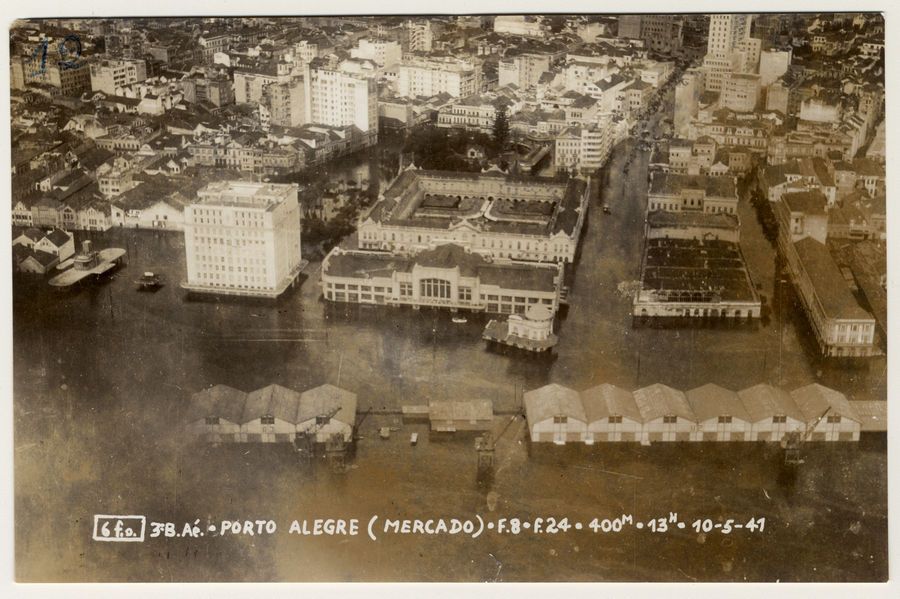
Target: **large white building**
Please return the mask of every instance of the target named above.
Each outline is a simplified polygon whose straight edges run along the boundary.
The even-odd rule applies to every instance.
[[[543,24],[542,17],[536,16],[508,15],[500,15],[494,18],[494,32],[531,37],[542,37],[549,32],[549,28]]]
[[[371,60],[376,63],[379,68],[392,67],[398,63],[402,57],[402,52],[400,44],[392,40],[362,38],[358,43],[356,47],[350,50],[350,55],[354,58]]]
[[[750,39],[751,16],[747,14],[713,14],[710,18],[708,46],[703,65],[706,75],[706,90],[717,91],[722,90],[725,78],[728,74],[736,72],[748,72],[758,64],[760,49],[759,40]]]
[[[449,243],[457,244],[493,259],[522,260],[538,262],[573,262],[587,211],[590,186],[577,178],[562,182],[551,179],[507,176],[500,172],[472,173],[421,170],[410,168],[400,174],[361,221],[358,230],[359,249],[412,253]]]
[[[589,127],[569,127],[558,135],[555,142],[554,163],[556,169],[562,171],[572,169],[590,171],[600,168],[604,165],[610,155],[614,139],[614,131],[607,117],[601,117],[600,123]]]
[[[339,127],[353,125],[362,131],[376,135],[378,127],[378,101],[377,84],[375,79],[362,75],[327,69],[307,67],[305,76],[306,86],[305,100],[306,104],[305,113],[309,122]]]
[[[268,297],[276,297],[293,284],[303,266],[300,247],[300,216],[296,185],[259,183],[236,181],[213,182],[197,192],[197,199],[184,208],[184,230],[187,270],[187,279],[181,287],[193,292]]]
[[[432,97],[441,93],[447,93],[454,97],[464,97],[479,93],[481,86],[481,66],[468,61],[452,58],[427,58],[411,57],[403,60],[398,66],[397,95],[413,98],[419,96]]]
[[[100,91],[110,95],[116,95],[116,89],[138,82],[143,81],[147,78],[146,65],[145,61],[137,59],[108,59],[90,64],[91,90]]]
[[[523,89],[529,88],[537,84],[543,73],[550,70],[550,56],[545,54],[524,53],[500,61],[498,65],[498,85],[502,87],[509,84],[514,84]]]

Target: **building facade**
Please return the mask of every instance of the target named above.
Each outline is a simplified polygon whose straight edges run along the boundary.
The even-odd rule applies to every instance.
[[[181,286],[189,291],[267,297],[276,297],[293,284],[303,266],[300,250],[300,217],[296,185],[255,183],[229,181],[209,184],[198,192],[196,200],[184,208],[184,230],[187,265],[187,279]]]

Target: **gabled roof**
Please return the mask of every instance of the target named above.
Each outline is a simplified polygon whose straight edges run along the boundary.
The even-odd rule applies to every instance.
[[[683,392],[659,383],[633,391],[634,398],[644,423],[669,415],[674,415],[696,423],[696,418]]]
[[[55,247],[59,248],[68,242],[72,237],[72,235],[58,228],[54,228],[43,237],[47,238]]]
[[[768,384],[759,384],[752,387],[739,391],[738,395],[748,414],[751,424],[768,420],[777,415],[785,415],[797,421],[804,422],[804,416],[790,395],[786,391]]]
[[[710,383],[685,392],[686,397],[699,423],[720,416],[730,416],[750,423],[750,417],[738,394],[721,386]]]
[[[357,395],[351,392],[329,384],[325,384],[301,393],[296,419],[297,424],[329,414],[332,410],[339,410],[331,417],[350,426],[355,425],[357,406]]]
[[[791,396],[804,416],[807,423],[812,423],[828,411],[829,416],[835,414],[861,423],[860,416],[844,394],[816,383],[813,383],[797,389],[791,392]]]
[[[207,417],[218,417],[236,424],[243,424],[242,417],[247,393],[231,387],[219,384],[194,394],[190,398],[185,415],[185,421],[192,422]]]
[[[636,422],[642,422],[642,416],[631,392],[611,384],[604,383],[583,391],[581,395],[583,406],[588,423],[607,418],[612,415],[620,415]]]
[[[280,420],[295,424],[300,400],[300,393],[276,384],[272,384],[247,394],[247,398],[241,419],[242,424],[255,420],[264,416],[272,416]]]
[[[553,383],[525,393],[524,397],[527,419],[531,426],[538,422],[550,419],[556,416],[563,416],[586,423],[587,419],[578,393],[572,389]]]

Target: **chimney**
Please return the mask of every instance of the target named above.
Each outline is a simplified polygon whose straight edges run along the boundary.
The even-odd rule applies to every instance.
[[[92,247],[92,243],[91,240],[83,240],[82,245],[82,253],[85,255],[89,255],[91,252]]]

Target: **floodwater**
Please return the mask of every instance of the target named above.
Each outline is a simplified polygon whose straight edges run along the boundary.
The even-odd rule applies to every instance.
[[[328,310],[320,299],[317,262],[308,267],[301,285],[276,302],[237,300],[189,300],[177,285],[184,276],[183,240],[179,233],[118,230],[92,236],[97,247],[126,247],[130,263],[111,280],[70,294],[54,294],[47,285],[17,279],[14,286],[14,357],[17,574],[20,580],[503,580],[873,580],[886,575],[886,475],[883,443],[816,449],[799,475],[784,482],[776,449],[723,447],[527,451],[521,418],[498,447],[498,464],[491,487],[505,513],[535,516],[564,508],[585,519],[592,510],[691,511],[748,518],[761,510],[774,519],[772,534],[703,544],[690,534],[649,538],[631,532],[621,543],[573,533],[534,544],[504,536],[475,541],[406,538],[379,546],[355,541],[277,539],[161,540],[141,545],[91,543],[89,522],[93,513],[144,513],[157,518],[237,518],[404,513],[414,517],[486,510],[488,491],[475,485],[472,441],[424,442],[414,449],[403,441],[409,432],[392,415],[403,405],[452,398],[489,398],[499,413],[518,410],[522,392],[553,381],[580,389],[607,381],[631,389],[659,381],[686,390],[711,381],[736,390],[767,380],[789,389],[818,380],[857,399],[885,399],[884,359],[851,370],[814,359],[805,322],[789,293],[775,293],[775,259],[747,202],[741,202],[742,245],[752,274],[772,308],[762,324],[708,328],[633,328],[629,300],[616,293],[619,283],[638,279],[646,188],[646,155],[639,152],[625,176],[626,144],[617,150],[600,191],[612,214],[602,214],[594,200],[579,259],[571,278],[570,306],[558,324],[557,357],[543,361],[488,352],[480,338],[482,317],[460,325],[441,312],[340,307]],[[275,447],[198,451],[183,446],[180,414],[190,394],[218,382],[249,391],[275,382],[301,391],[328,382],[358,393],[361,410],[374,410],[350,473],[300,472],[291,454]],[[133,279],[148,270],[162,274],[168,283],[156,293],[137,292]],[[379,417],[400,429],[391,441],[380,443],[373,427]],[[826,557],[840,543],[842,556]]]

